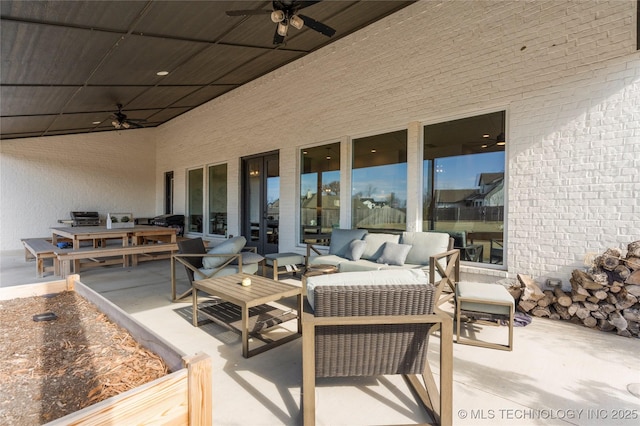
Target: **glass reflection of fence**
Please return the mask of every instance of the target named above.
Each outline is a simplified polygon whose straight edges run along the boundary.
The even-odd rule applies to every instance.
[[[435,221],[471,221],[504,222],[504,206],[487,206],[485,207],[456,207],[436,208],[435,213]]]

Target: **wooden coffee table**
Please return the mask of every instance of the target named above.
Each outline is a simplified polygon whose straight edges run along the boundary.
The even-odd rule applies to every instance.
[[[197,327],[199,313],[217,323],[239,332],[242,337],[242,356],[247,358],[300,337],[302,332],[300,315],[302,311],[302,297],[301,288],[260,276],[240,273],[226,276],[193,281],[193,325]],[[297,295],[297,310],[296,314],[286,312],[275,309],[270,312],[261,312],[259,320],[278,324],[297,317],[297,332],[276,340],[259,338],[267,344],[249,350],[249,335],[257,336],[261,331],[252,331],[255,323],[255,316],[250,317],[250,309],[269,303]],[[197,298],[197,289],[241,308],[241,320],[238,327],[220,319],[220,316],[211,314],[198,307]],[[242,278],[249,278],[252,282],[250,286],[242,286]]]

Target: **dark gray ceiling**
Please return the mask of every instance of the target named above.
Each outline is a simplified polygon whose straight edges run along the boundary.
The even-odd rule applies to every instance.
[[[290,28],[285,44],[273,45],[275,26],[268,15],[230,17],[224,12],[239,9],[273,9],[270,1],[1,1],[0,133],[3,139],[116,130],[111,123],[118,104],[122,104],[128,119],[141,120],[145,127],[154,127],[376,21],[409,5],[414,1],[344,1],[326,0],[305,8],[302,13],[335,29],[336,35],[329,38],[304,26],[301,30]],[[159,71],[170,71],[169,75],[162,77],[155,74]]]

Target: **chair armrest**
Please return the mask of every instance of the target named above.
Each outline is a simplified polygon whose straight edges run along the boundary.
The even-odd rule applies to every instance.
[[[204,254],[176,254],[172,255],[173,261],[178,262],[185,266],[187,268],[194,272],[198,272],[200,271],[188,262],[182,259],[192,257],[222,257],[227,258],[223,263],[214,269],[212,274],[209,277],[213,276],[225,267],[230,265],[234,261],[238,261],[239,272],[242,272],[242,254],[211,254],[208,253]]]
[[[239,254],[210,254],[206,253],[202,254],[186,254],[177,253],[172,255],[170,264],[171,270],[171,301],[176,302],[184,298],[184,297],[192,292],[192,288],[186,292],[180,295],[177,295],[176,284],[176,274],[175,267],[176,263],[180,263],[193,274],[200,271],[195,267],[186,260],[188,258],[219,257],[223,257],[227,258],[222,265],[215,269],[213,274],[211,276],[215,275],[218,271],[228,265],[236,259],[238,263],[238,270],[242,273],[242,256]],[[187,273],[189,280],[192,280],[188,273]]]
[[[314,244],[310,243],[306,243],[306,250],[305,267],[309,267],[309,260],[311,256],[311,252],[313,252],[318,255],[322,255],[318,248],[315,247]]]

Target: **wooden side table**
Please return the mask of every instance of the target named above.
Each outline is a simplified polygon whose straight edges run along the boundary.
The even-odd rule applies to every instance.
[[[302,294],[303,298],[306,297],[306,281],[307,277],[319,275],[332,274],[338,272],[338,267],[334,265],[326,264],[316,264],[314,265],[308,265],[305,272],[302,277]]]

